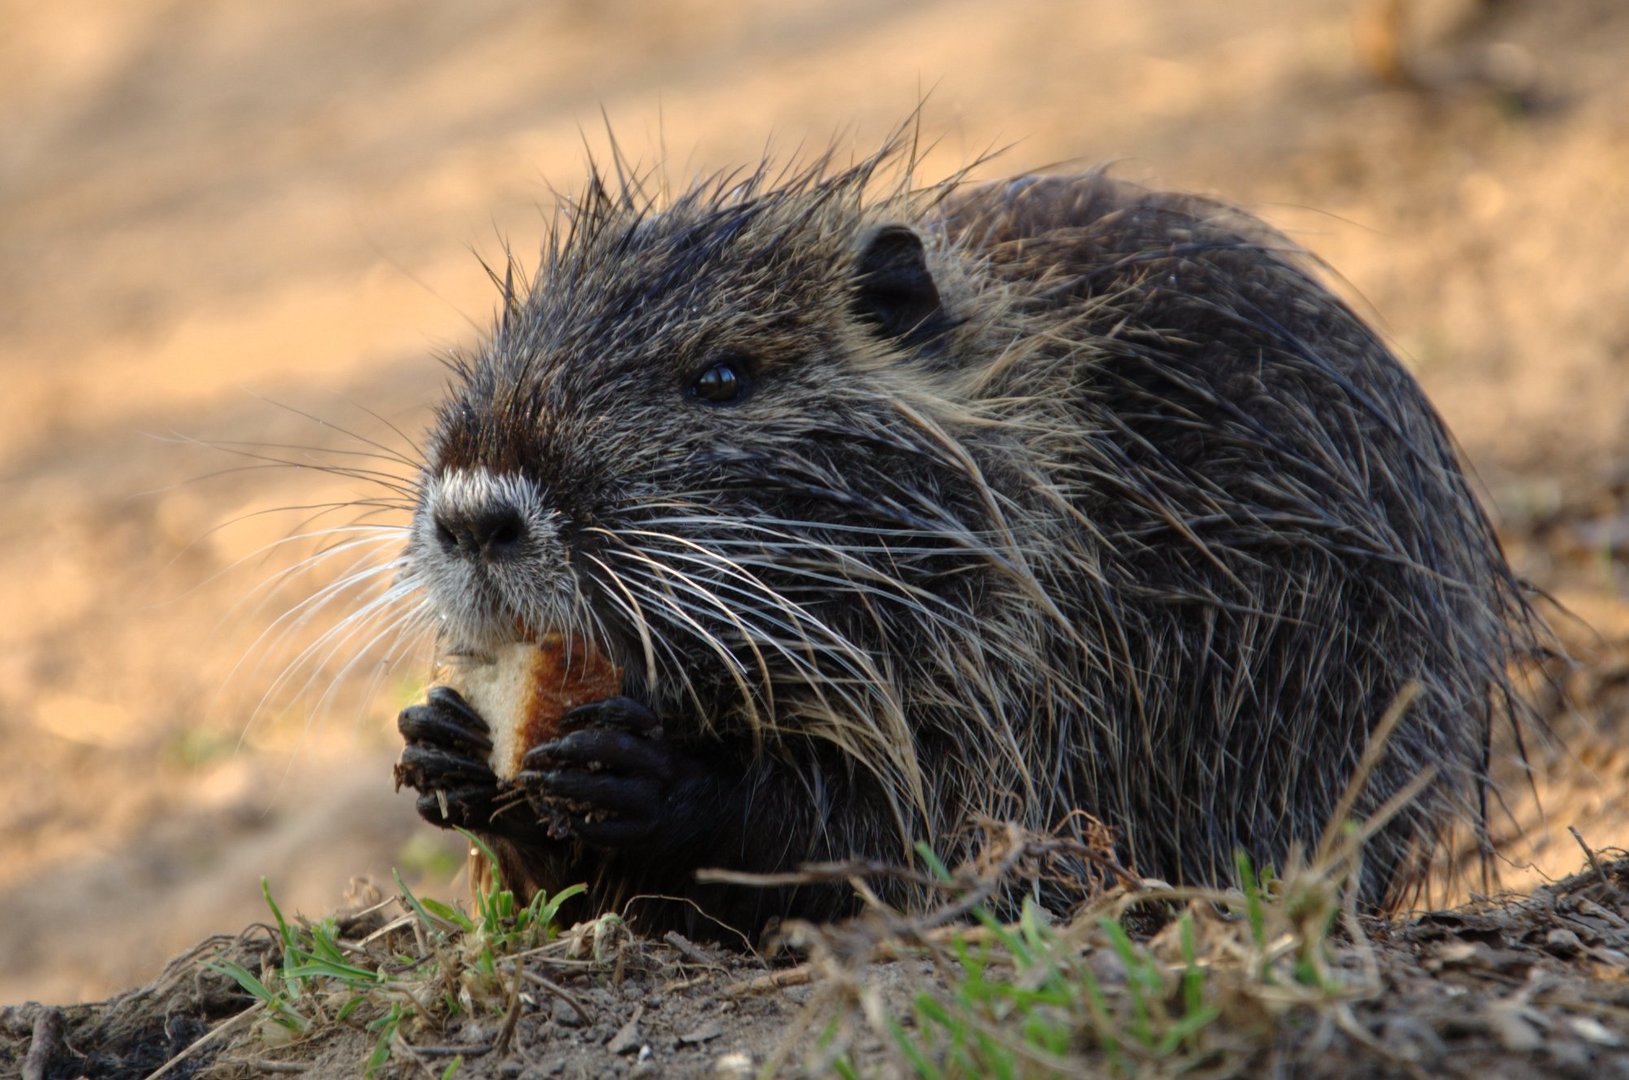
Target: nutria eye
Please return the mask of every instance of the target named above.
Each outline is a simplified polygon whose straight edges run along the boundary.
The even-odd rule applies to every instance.
[[[743,364],[732,359],[715,363],[706,369],[694,380],[689,389],[689,396],[710,404],[729,404],[741,400],[745,393],[748,381]]]

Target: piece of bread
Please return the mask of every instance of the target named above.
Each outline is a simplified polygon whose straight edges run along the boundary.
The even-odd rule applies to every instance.
[[[623,669],[582,643],[553,632],[537,642],[522,641],[500,647],[489,657],[454,662],[445,669],[442,682],[458,691],[489,726],[493,746],[488,762],[501,781],[514,778],[528,749],[555,737],[561,717],[575,707],[619,695]]]

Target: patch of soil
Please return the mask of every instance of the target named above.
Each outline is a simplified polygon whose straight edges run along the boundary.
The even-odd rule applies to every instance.
[[[101,1002],[57,1007],[35,1003],[0,1008],[0,1070],[32,1080],[71,1080],[76,1077],[95,1077],[110,1080],[139,1080],[174,1062],[164,1075],[183,1078],[194,1076],[208,1068],[216,1054],[186,1052],[209,1035],[247,1027],[239,1018],[250,1001],[233,979],[203,964],[228,957],[256,969],[268,953],[270,941],[262,934],[259,948],[251,944],[245,939],[210,938],[170,962],[155,981]],[[218,1046],[226,1042],[216,1034]]]
[[[1581,873],[1533,892],[1395,920],[1363,918],[1362,937],[1331,940],[1331,967],[1370,972],[1375,991],[1329,1009],[1286,1001],[1239,1025],[1235,1008],[1210,1070],[1214,1075],[1564,1077],[1629,1076],[1629,859],[1594,855]],[[522,958],[522,991],[505,1014],[452,1022],[435,1030],[406,1028],[390,1044],[389,1075],[437,1075],[457,1058],[459,1077],[751,1076],[771,1062],[796,1070],[823,1060],[823,1033],[859,1025],[846,1044],[848,1059],[866,1075],[897,1072],[905,1063],[876,1016],[864,1016],[852,988],[864,986],[909,1028],[915,996],[942,990],[938,971],[918,947],[861,929],[869,954],[909,958],[788,967],[670,937],[666,942],[626,940],[596,963],[561,955]],[[281,1032],[230,978],[203,963],[229,959],[253,971],[277,959],[270,931],[206,942],[172,963],[155,983],[98,1004],[56,1008],[32,1004],[0,1010],[0,1068],[29,1067],[29,1077],[260,1076],[356,1076],[380,1041],[359,1019],[323,1022],[298,1039]],[[1070,1060],[1085,1072],[1110,1068],[1103,1048],[1086,1046]],[[357,948],[378,923],[354,923],[346,945]],[[1231,961],[1221,951],[1200,955],[1218,971]],[[1107,946],[1099,945],[1108,968],[1117,962]]]

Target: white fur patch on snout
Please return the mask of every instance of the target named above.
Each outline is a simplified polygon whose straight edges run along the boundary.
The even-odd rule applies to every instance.
[[[512,508],[533,525],[544,522],[554,515],[545,513],[535,487],[522,477],[512,473],[495,474],[485,469],[452,469],[429,479],[426,485],[426,507],[432,520],[440,512],[467,519],[498,508]]]
[[[471,646],[490,646],[513,638],[517,621],[539,629],[568,624],[578,602],[577,587],[561,537],[562,513],[548,506],[541,492],[525,476],[478,469],[451,469],[425,478],[423,501],[415,520],[410,555],[449,640]],[[525,536],[518,550],[502,558],[471,557],[451,550],[437,534],[440,522],[470,521],[502,511],[513,511],[525,522]]]

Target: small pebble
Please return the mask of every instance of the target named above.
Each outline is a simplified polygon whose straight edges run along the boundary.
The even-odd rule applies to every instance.
[[[721,1080],[746,1080],[753,1076],[753,1062],[750,1054],[743,1051],[732,1051],[721,1056],[715,1062],[714,1075]]]
[[[634,1013],[611,1038],[606,1045],[609,1052],[618,1055],[625,1054],[639,1049],[642,1041],[639,1029],[639,1022],[643,1013],[643,1007],[638,1007]]]
[[[1623,1039],[1608,1029],[1594,1018],[1582,1016],[1568,1017],[1566,1023],[1575,1033],[1586,1040],[1597,1045],[1615,1047],[1623,1045]]]
[[[1551,929],[1546,936],[1545,947],[1551,954],[1564,959],[1577,955],[1582,949],[1582,942],[1573,930],[1562,928]]]
[[[1533,1021],[1535,1014],[1517,1003],[1502,1001],[1487,1006],[1486,1018],[1489,1029],[1507,1050],[1518,1053],[1532,1053],[1544,1044],[1544,1036]]]
[[[694,1045],[703,1043],[720,1036],[723,1032],[722,1026],[715,1021],[711,1021],[687,1033],[678,1036],[679,1044]]]

